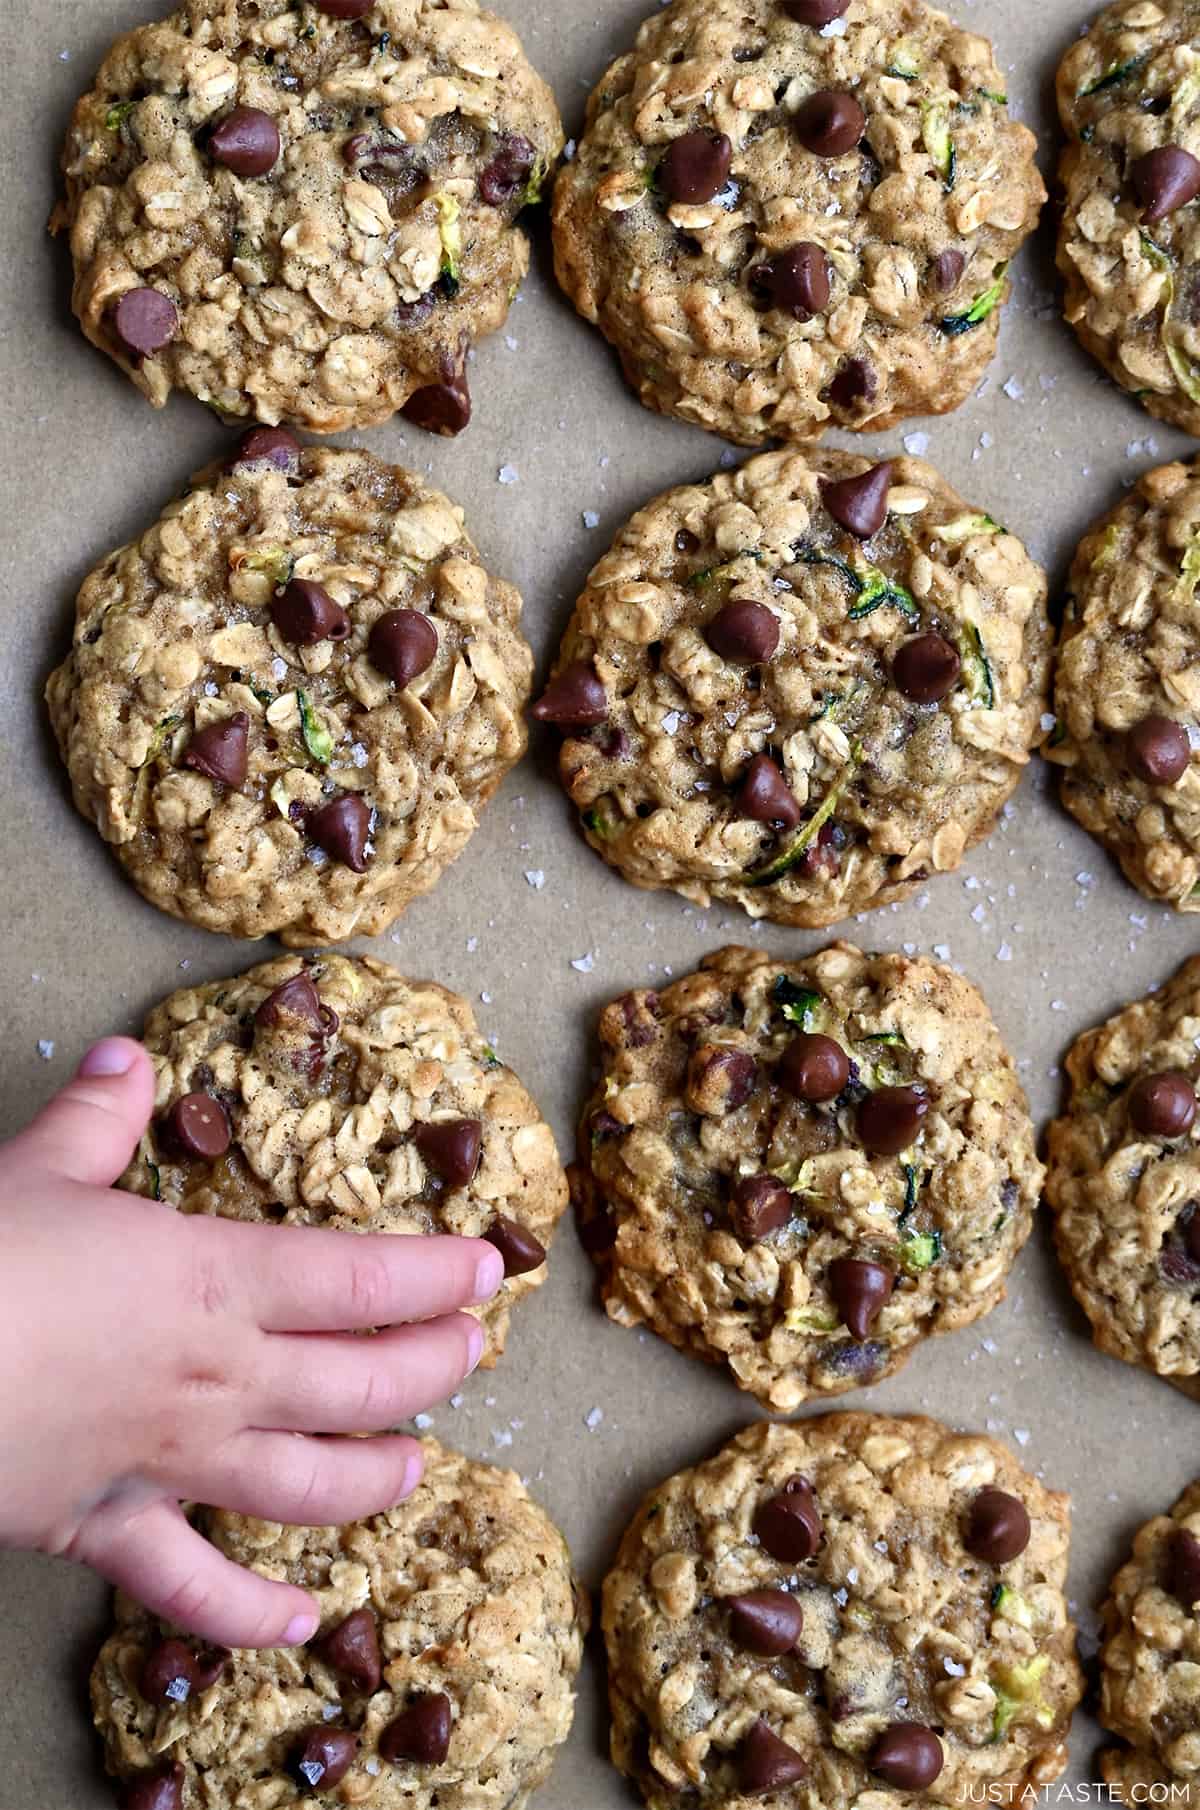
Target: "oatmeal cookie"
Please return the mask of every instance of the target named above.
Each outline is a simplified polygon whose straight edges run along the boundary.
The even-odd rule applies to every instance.
[[[590,98],[584,139],[555,186],[554,227],[557,275],[582,315],[602,327],[643,403],[748,445],[813,438],[830,425],[875,431],[915,413],[938,413],[957,407],[977,384],[995,348],[1009,262],[1035,226],[1045,196],[1030,131],[1011,121],[991,45],[916,0],[676,0],[643,24],[634,49],[611,66]]]
[[[1151,1370],[1200,1400],[1200,1128],[1195,1091],[1200,1073],[1200,958],[1191,958],[1167,984],[1077,1039],[1065,1062],[1071,1090],[1064,1113],[1049,1126],[1047,1198],[1056,1215],[1056,1244],[1074,1293],[1091,1322],[1095,1344],[1109,1354]]]
[[[564,730],[560,772],[591,845],[637,886],[673,888],[698,904],[735,901],[753,916],[813,928],[904,898],[989,833],[1042,735],[1051,633],[1045,613],[1046,580],[1019,541],[959,496],[929,464],[904,456],[879,466],[843,452],[790,450],[761,456],[703,483],[669,491],[633,517],[592,573],[570,623],[549,690],[533,713]]]
[[[155,407],[181,388],[225,415],[330,432],[380,423],[401,408],[420,425],[445,434],[461,431],[471,415],[464,356],[471,343],[501,326],[528,264],[528,245],[514,219],[540,190],[563,145],[561,123],[550,91],[530,67],[514,31],[472,0],[186,0],[173,13],[118,40],[74,113],[63,157],[66,197],[55,224],[68,227],[75,270],[74,309],[88,338],[115,360]]]
[[[284,430],[255,430],[232,467],[209,466],[138,541],[110,555],[87,579],[79,595],[73,650],[46,688],[50,713],[80,812],[96,824],[143,895],[160,908],[207,929],[247,938],[276,934],[297,948],[379,933],[459,855],[477,825],[478,813],[527,745],[522,716],[533,670],[530,651],[518,632],[521,598],[512,587],[488,574],[464,529],[463,512],[419,477],[362,452],[300,447]]]
[[[339,1810],[523,1810],[569,1733],[589,1609],[562,1536],[514,1474],[472,1461],[426,1439],[424,1481],[409,1499],[388,1512],[339,1528],[288,1527],[210,1509],[196,1511],[197,1525],[225,1556],[272,1579],[297,1585],[315,1594],[323,1616],[319,1633],[307,1648],[223,1653],[199,1648],[125,1597],[117,1596],[115,1626],[92,1673],[92,1704],[110,1772],[145,1792],[160,1778],[159,1793],[129,1800],[156,1810]]]
[[[627,1532],[604,1588],[603,1625],[608,1647],[614,1760],[656,1810],[686,1801],[703,1810],[769,1797],[780,1810],[825,1810],[984,1801],[987,1787],[1033,1796],[1066,1766],[1068,1726],[1082,1686],[1064,1592],[1069,1542],[1069,1501],[1023,1472],[1007,1449],[990,1439],[953,1433],[931,1419],[841,1413],[786,1425],[756,1423],[709,1460],[652,1490]]]
[[[472,1310],[485,1328],[485,1366],[491,1367],[504,1348],[512,1305],[544,1282],[546,1251],[567,1201],[567,1188],[552,1132],[524,1087],[482,1038],[468,1002],[434,983],[411,981],[377,959],[331,954],[313,958],[280,957],[233,979],[179,990],[149,1013],[143,1036],[157,1073],[155,1116],[119,1186],[187,1213],[379,1233],[451,1234],[490,1239],[504,1254],[507,1281],[493,1301]]]
[[[1135,395],[1154,416],[1200,435],[1200,210],[1192,204],[1200,193],[1200,6],[1193,0],[1120,0],[1099,14],[1085,35],[1070,46],[1057,74],[1058,107],[1067,139],[1059,170],[1064,196],[1057,261],[1066,282],[1065,313],[1081,342],[1118,384]]]
[[[659,992],[632,992],[607,1007],[599,1021],[604,1073],[583,1117],[573,1185],[584,1241],[596,1260],[609,1317],[624,1325],[646,1324],[681,1349],[729,1367],[735,1381],[776,1412],[789,1412],[806,1399],[870,1384],[901,1367],[919,1339],[970,1324],[1002,1300],[1008,1272],[1029,1234],[1043,1176],[1025,1096],[981,994],[947,967],[898,955],[869,955],[841,942],[801,962],[781,962],[761,952],[729,947]]]
[[[1115,855],[1128,879],[1146,896],[1183,912],[1200,911],[1200,763],[1192,760],[1193,743],[1200,747],[1200,630],[1197,625],[1196,588],[1200,578],[1200,462],[1169,464],[1149,472],[1081,542],[1073,564],[1055,677],[1056,731],[1044,752],[1062,768],[1060,791],[1065,807]]]
[[[1109,1749],[1100,1756],[1104,1778],[1125,1804],[1168,1802],[1191,1810],[1200,1803],[1200,1702],[1196,1682],[1200,1671],[1200,1481],[1190,1485],[1168,1515],[1158,1515],[1137,1532],[1130,1561],[1116,1574],[1103,1614],[1107,1639],[1102,1654],[1100,1721],[1131,1746]]]

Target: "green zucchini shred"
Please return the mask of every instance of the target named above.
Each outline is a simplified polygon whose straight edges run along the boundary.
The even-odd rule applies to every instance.
[[[967,622],[963,625],[961,651],[964,678],[973,705],[989,710],[995,708],[996,694],[994,674],[979,628],[973,623]]]
[[[940,1260],[943,1254],[942,1233],[936,1229],[926,1233],[906,1231],[902,1233],[900,1247],[902,1267],[910,1274],[918,1274],[930,1268]]]
[[[750,559],[759,564],[763,562],[764,555],[758,550],[746,550],[736,555],[731,560],[715,566],[705,568],[689,576],[686,582],[687,588],[702,591],[706,590],[715,583],[731,582],[738,563],[741,559]]]
[[[949,193],[953,189],[955,177],[956,153],[950,129],[950,105],[944,98],[925,102],[921,106],[922,140],[925,148],[942,180],[944,189]]]
[[[940,323],[940,330],[946,337],[954,337],[973,329],[989,318],[1001,300],[1004,290],[1008,265],[1007,261],[995,266],[993,284],[978,296],[968,309],[960,314],[944,317]]]
[[[772,992],[772,997],[786,1019],[806,1032],[813,1032],[824,1019],[825,1000],[818,992],[800,987],[781,974],[775,982]]]
[[[332,757],[334,749],[333,738],[315,710],[306,692],[298,689],[296,695],[304,744],[310,757],[320,765],[327,765]]]
[[[764,867],[750,872],[747,882],[754,887],[774,883],[798,864],[821,830],[834,814],[841,799],[852,780],[862,760],[862,744],[855,744],[847,761],[812,818],[803,826],[789,847]]]
[[[138,104],[137,99],[128,99],[114,104],[106,112],[105,123],[107,131],[116,133],[120,132],[125,122]]]
[[[1148,59],[1148,53],[1142,53],[1120,64],[1112,64],[1094,81],[1078,91],[1077,98],[1086,98],[1103,92],[1125,81],[1141,67]]]

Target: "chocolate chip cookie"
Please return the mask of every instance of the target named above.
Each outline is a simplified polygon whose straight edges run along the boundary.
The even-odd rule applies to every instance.
[[[1082,540],[1072,566],[1055,679],[1056,730],[1044,752],[1061,767],[1061,797],[1067,809],[1115,855],[1128,879],[1146,896],[1183,912],[1200,911],[1200,761],[1193,761],[1193,744],[1200,748],[1200,635],[1196,614],[1196,588],[1200,580],[1200,463],[1194,460],[1153,469]]]
[[[728,1367],[735,1381],[774,1411],[788,1413],[805,1400],[870,1384],[901,1367],[920,1339],[974,1322],[1003,1298],[1008,1271],[1029,1234],[1043,1176],[1024,1092],[981,995],[949,968],[899,955],[869,955],[843,942],[790,964],[756,951],[728,947],[660,992],[635,991],[609,1005],[601,1016],[602,1078],[584,1112],[573,1185],[584,1241],[598,1265],[607,1312],[620,1325],[645,1324],[683,1350]]]
[[[116,1598],[116,1624],[92,1671],[92,1704],[110,1772],[124,1781],[134,1810],[207,1810],[218,1805],[248,1810],[327,1810],[350,1804],[372,1810],[523,1810],[570,1731],[588,1607],[562,1536],[514,1474],[474,1462],[426,1439],[424,1481],[409,1499],[385,1514],[339,1528],[288,1527],[209,1509],[196,1510],[197,1525],[224,1555],[265,1575],[312,1591],[321,1607],[321,1630],[307,1648],[224,1653],[198,1647],[124,1597]]]
[[[1023,1472],[1007,1449],[989,1439],[954,1433],[930,1419],[837,1413],[788,1425],[756,1423],[709,1460],[652,1490],[624,1537],[602,1598],[613,1714],[612,1757],[654,1810],[688,1801],[702,1810],[767,1797],[781,1810],[985,1801],[988,1788],[1033,1796],[1065,1768],[1068,1726],[1082,1688],[1064,1591],[1069,1543],[1069,1501]]]
[[[1102,11],[1062,60],[1057,79],[1058,106],[1067,140],[1059,169],[1064,198],[1057,262],[1066,281],[1065,314],[1081,341],[1117,383],[1134,394],[1153,415],[1200,435],[1200,197],[1200,13],[1192,0],[1121,0]]]
[[[521,601],[515,589],[489,574],[465,531],[462,511],[418,477],[364,453],[300,446],[285,430],[249,433],[232,463],[206,468],[140,540],[110,555],[88,578],[79,594],[73,651],[48,684],[50,713],[80,812],[96,824],[143,895],[162,909],[210,930],[254,938],[274,933],[298,948],[381,931],[459,855],[478,823],[478,813],[527,745],[522,714],[531,681],[531,655],[518,630]]]
[[[815,928],[905,897],[989,833],[1042,735],[1051,633],[1045,613],[1046,579],[1019,541],[920,460],[903,457],[879,464],[842,452],[789,450],[762,456],[700,484],[669,491],[633,517],[589,578],[535,717],[564,732],[560,771],[590,844],[637,886],[673,888],[699,904],[733,900],[755,917]]]
[[[1064,1113],[1049,1126],[1047,1197],[1056,1213],[1056,1246],[1074,1293],[1091,1322],[1095,1344],[1109,1354],[1151,1370],[1200,1400],[1200,1140],[1196,1089],[1200,1075],[1200,958],[1191,958],[1167,984],[1078,1038],[1065,1061],[1071,1089]]]
[[[1154,1518],[1137,1532],[1130,1561],[1116,1574],[1103,1613],[1107,1639],[1102,1654],[1100,1718],[1105,1727],[1131,1745],[1103,1751],[1100,1762],[1104,1780],[1126,1804],[1169,1802],[1188,1809],[1200,1802],[1200,1712],[1195,1683],[1200,1656],[1200,1484],[1192,1483],[1170,1512]]]
[[[918,0],[675,0],[644,23],[633,50],[611,65],[592,95],[579,152],[559,176],[553,204],[558,279],[584,317],[602,327],[643,403],[748,445],[812,438],[831,425],[875,431],[907,416],[952,410],[975,388],[995,348],[1009,262],[1033,229],[1045,197],[1031,132],[1009,119],[1004,85],[990,45]]]
[[[174,12],[119,39],[74,112],[63,157],[66,197],[55,223],[68,228],[75,270],[74,309],[89,339],[114,359],[156,407],[176,388],[193,394],[224,416],[331,432],[383,422],[399,408],[422,427],[452,435],[466,426],[472,410],[464,362],[470,344],[501,326],[529,262],[528,244],[515,219],[540,193],[563,145],[561,124],[550,90],[530,68],[514,30],[470,0],[186,0]]]
[[[486,1367],[503,1352],[512,1306],[546,1280],[546,1250],[567,1201],[567,1187],[552,1133],[525,1089],[482,1038],[468,1002],[434,983],[411,981],[375,958],[327,955],[314,958],[280,957],[233,979],[182,989],[152,1010],[143,1037],[158,1074],[154,1118],[119,1186],[187,1213],[376,1233],[445,1233],[490,1239],[505,1256],[506,1282],[494,1300],[475,1311],[484,1328]]]

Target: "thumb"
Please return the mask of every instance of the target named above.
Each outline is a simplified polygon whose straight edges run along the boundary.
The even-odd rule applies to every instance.
[[[15,1150],[24,1158],[60,1176],[85,1184],[110,1186],[127,1165],[148,1122],[154,1104],[155,1078],[153,1067],[143,1047],[131,1038],[113,1037],[98,1042],[85,1055],[74,1078],[15,1140]]]

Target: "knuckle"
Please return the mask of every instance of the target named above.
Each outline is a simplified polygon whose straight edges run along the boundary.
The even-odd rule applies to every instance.
[[[358,1323],[372,1325],[383,1324],[388,1320],[390,1308],[391,1282],[389,1267],[382,1255],[368,1252],[356,1252],[352,1258],[348,1282],[348,1301]]]
[[[165,1619],[176,1624],[187,1626],[203,1615],[210,1603],[210,1589],[198,1573],[192,1573],[179,1581],[160,1598],[159,1613]]]

